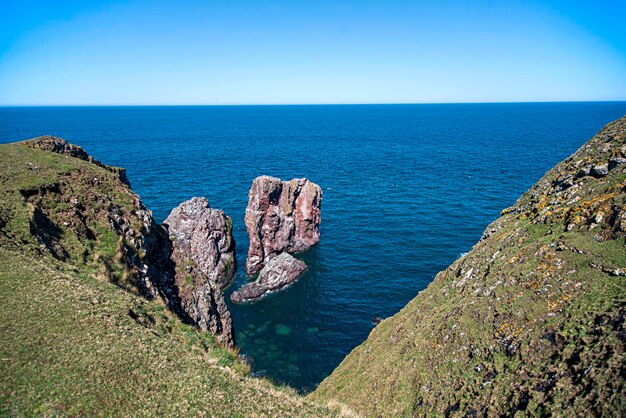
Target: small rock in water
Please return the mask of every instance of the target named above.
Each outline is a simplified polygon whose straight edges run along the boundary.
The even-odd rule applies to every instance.
[[[372,324],[375,325],[377,325],[382,322],[382,318],[379,316],[375,316],[372,320]]]
[[[307,268],[306,264],[287,253],[283,253],[269,261],[261,271],[257,280],[247,284],[231,294],[231,300],[238,303],[256,300],[265,296],[269,293],[282,289],[296,281],[298,278]]]
[[[274,362],[278,360],[282,357],[282,353],[280,351],[276,350],[265,350],[262,355],[262,358],[263,356],[265,362]]]

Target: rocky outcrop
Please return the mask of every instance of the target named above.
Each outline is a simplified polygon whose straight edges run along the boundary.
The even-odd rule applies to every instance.
[[[277,178],[266,176],[260,176],[254,180],[249,193],[249,200],[245,217],[245,222],[250,241],[250,245],[246,265],[246,270],[249,275],[255,274],[272,258],[283,252],[294,253],[304,251],[319,242],[320,236],[319,226],[321,218],[321,210],[322,190],[318,185],[305,178],[282,181]]]
[[[221,343],[230,347],[235,347],[235,335],[231,317],[222,292],[216,284],[210,281],[203,280],[204,276],[192,271],[188,273],[177,273],[175,282],[178,289],[181,303],[180,305],[185,314],[202,330],[209,331],[214,334]],[[181,252],[175,249],[172,257],[176,263],[185,263],[185,257]]]
[[[231,300],[238,303],[257,300],[272,292],[280,290],[294,283],[307,268],[306,264],[287,253],[283,253],[273,258],[262,268],[256,281],[247,284],[231,294]]]
[[[209,279],[223,288],[228,286],[235,274],[236,267],[235,250],[235,243],[232,233],[232,221],[230,217],[226,216],[222,210],[212,209],[206,198],[195,197],[182,203],[174,209],[163,223],[167,228],[174,247],[189,257],[193,263],[191,267],[202,273]]]
[[[173,249],[171,256],[174,266],[174,282],[177,287],[182,309],[201,329],[210,331],[218,336],[225,344],[233,346],[235,341],[231,317],[220,289],[227,286],[235,275],[235,244],[232,234],[232,221],[223,211],[210,208],[207,199],[195,197],[175,207],[164,222],[169,234]]]
[[[222,294],[217,283],[226,284],[232,279],[234,272],[234,242],[230,234],[231,222],[221,211],[213,211],[202,198],[182,205],[174,211],[169,219],[174,243],[165,228],[157,223],[125,179],[124,170],[98,162],[81,148],[56,137],[46,136],[19,143],[19,147],[30,148],[60,154],[66,157],[65,163],[73,169],[60,174],[46,166],[46,160],[38,161],[37,154],[25,153],[32,156],[27,165],[30,177],[46,179],[35,182],[36,186],[23,187],[16,191],[28,209],[29,231],[35,241],[33,251],[46,253],[61,261],[85,265],[121,288],[149,299],[159,298],[185,322],[195,324],[201,329],[213,332],[225,345],[234,346],[234,334],[230,317]],[[17,213],[15,209],[2,210],[0,218],[10,220],[11,213]],[[8,240],[22,247],[28,238],[15,238]],[[204,252],[200,251],[201,243],[205,243]]]
[[[111,166],[105,164],[97,160],[85,151],[82,147],[68,143],[66,140],[55,136],[45,135],[22,142],[26,145],[34,148],[66,155],[90,162],[111,172],[117,175],[120,181],[129,186],[131,185],[126,175],[126,170],[123,168]]]
[[[80,147],[54,136],[44,136],[17,143],[20,146],[59,154],[69,157],[67,163],[77,167],[59,178],[47,172],[35,162],[29,162],[28,167],[34,177],[44,177],[49,181],[39,186],[20,188],[19,193],[30,209],[29,229],[40,245],[39,251],[45,252],[62,261],[69,261],[79,256],[85,263],[95,258],[103,267],[101,273],[119,286],[150,299],[162,296],[169,300],[170,296],[175,298],[175,292],[170,292],[171,277],[168,273],[169,255],[168,240],[161,227],[155,223],[151,213],[131,189],[123,168],[108,166],[96,160]],[[84,244],[94,241],[114,247],[115,254],[107,253],[96,245],[77,246],[72,239]],[[81,160],[90,164],[76,164],[73,159]],[[116,244],[108,243],[115,238]]]

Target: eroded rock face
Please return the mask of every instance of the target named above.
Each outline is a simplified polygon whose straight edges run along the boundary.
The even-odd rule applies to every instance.
[[[232,234],[232,221],[220,210],[211,209],[206,198],[193,198],[176,207],[164,222],[169,233],[173,248],[171,258],[174,264],[175,278],[174,280],[181,306],[190,319],[202,329],[211,331],[225,344],[233,346],[235,341],[231,317],[220,288],[227,286],[234,276],[236,266],[235,261],[235,244]]]
[[[164,222],[167,227],[174,246],[178,248],[190,258],[195,264],[195,268],[206,275],[208,279],[216,283],[222,288],[228,286],[234,276],[236,268],[235,251],[235,242],[232,235],[232,220],[220,210],[210,208],[207,198],[195,197],[182,203],[172,211]]]
[[[246,266],[246,270],[249,275],[255,274],[272,258],[283,252],[294,253],[303,251],[319,242],[320,236],[319,226],[321,219],[321,210],[322,190],[318,185],[304,178],[285,181],[269,176],[260,176],[254,180],[249,193],[249,200],[245,217],[245,222],[250,240],[250,244]]]
[[[199,328],[212,332],[226,345],[234,345],[232,323],[220,287],[199,267],[202,263],[207,270],[211,267],[216,281],[229,282],[234,271],[234,243],[230,237],[230,219],[225,217],[221,211],[212,211],[201,199],[191,204],[184,204],[175,211],[178,215],[170,219],[171,224],[185,233],[174,244],[165,227],[156,223],[151,213],[130,188],[123,169],[106,165],[96,160],[80,147],[54,136],[45,136],[18,143],[21,146],[64,155],[75,169],[67,172],[56,181],[44,183],[40,186],[16,190],[29,208],[29,232],[35,239],[33,250],[41,254],[48,254],[61,261],[83,260],[98,268],[98,274],[123,289],[149,299],[160,299],[185,322],[196,324]],[[213,265],[210,258],[195,257],[194,248],[202,239],[204,230],[207,240],[212,240],[220,255],[219,260]],[[30,161],[28,167],[33,176],[40,176],[43,168]],[[0,215],[0,227],[7,215],[3,211]],[[25,236],[15,243],[30,242]],[[224,260],[233,259],[232,267]],[[72,160],[82,160],[90,164],[78,163]]]
[[[235,335],[231,317],[222,292],[215,284],[209,281],[203,282],[193,275],[177,275],[176,282],[180,290],[181,306],[187,314],[200,329],[210,332],[217,336],[218,340],[222,343],[230,347],[235,347]]]
[[[280,290],[296,281],[307,268],[306,264],[287,253],[283,253],[273,258],[262,268],[256,281],[247,284],[231,294],[231,300],[238,303],[260,299],[269,293]]]

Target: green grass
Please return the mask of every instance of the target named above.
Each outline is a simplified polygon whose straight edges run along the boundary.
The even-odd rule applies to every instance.
[[[0,319],[0,377],[0,415],[119,415],[142,416],[165,415],[189,416],[203,413],[209,416],[313,416],[332,415],[331,411],[304,400],[291,391],[275,387],[267,382],[245,376],[247,369],[234,352],[217,346],[210,334],[199,332],[192,327],[181,323],[157,302],[146,302],[107,282],[88,276],[63,271],[63,267],[45,257],[34,259],[15,252],[0,248]]]

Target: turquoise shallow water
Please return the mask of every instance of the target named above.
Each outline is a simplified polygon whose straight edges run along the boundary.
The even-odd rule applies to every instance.
[[[626,102],[595,103],[289,106],[0,108],[0,141],[7,142],[53,133],[81,146],[105,163],[126,167],[133,187],[160,222],[180,202],[193,196],[206,196],[212,205],[233,216],[239,271],[227,293],[246,282],[244,267],[248,241],[243,220],[251,179],[263,173],[283,178],[308,177],[324,189],[320,244],[300,256],[310,268],[294,286],[252,305],[230,305],[241,351],[253,358],[255,372],[308,391],[330,373],[349,351],[364,340],[372,328],[372,317],[393,315],[430,282],[432,278],[475,243],[488,223],[547,171],[578,148],[606,123],[626,114]]]

